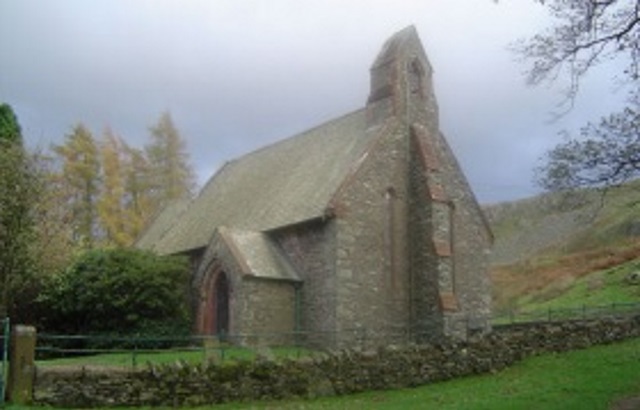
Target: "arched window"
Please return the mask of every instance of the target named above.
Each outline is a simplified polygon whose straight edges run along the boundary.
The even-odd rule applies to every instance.
[[[416,58],[411,61],[408,67],[408,85],[410,94],[416,96],[421,99],[423,99],[425,95],[425,86],[424,82],[425,72],[423,67],[420,61]]]
[[[397,195],[395,190],[393,187],[389,187],[385,192],[385,211],[386,215],[385,238],[386,246],[387,262],[389,273],[390,289],[395,290],[398,285],[398,265],[397,245],[398,245],[396,236],[397,222]]]

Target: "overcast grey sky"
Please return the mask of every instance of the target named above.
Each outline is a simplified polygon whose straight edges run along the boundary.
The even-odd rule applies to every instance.
[[[530,0],[405,0],[181,0],[0,0],[0,101],[10,103],[16,112],[30,146],[60,142],[73,125],[82,120],[99,137],[107,125],[132,145],[140,146],[147,140],[148,128],[167,109],[186,140],[201,184],[226,161],[363,106],[368,95],[369,68],[384,41],[395,32],[413,23],[417,28],[435,72],[434,81],[441,114],[441,125],[481,203],[488,203],[536,194],[532,171],[539,157],[559,139],[557,131],[613,111],[620,98],[602,69],[589,77],[574,110],[558,123],[545,124],[554,103],[558,103],[561,84],[534,89],[524,87],[523,69],[506,48],[510,42],[535,32],[548,24],[545,9]]]

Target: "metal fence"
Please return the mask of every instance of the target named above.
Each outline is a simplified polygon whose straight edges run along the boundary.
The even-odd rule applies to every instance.
[[[262,356],[272,359],[284,358],[295,359],[313,354],[314,350],[306,348],[302,343],[294,343],[287,345],[251,345],[249,341],[262,340],[275,336],[282,337],[284,334],[243,334],[208,336],[167,337],[147,336],[78,335],[64,335],[41,333],[37,335],[36,354],[37,366],[71,366],[80,365],[92,367],[115,366],[137,367],[148,363],[159,364],[182,362],[199,363],[210,361],[221,362],[252,360]],[[294,341],[296,337],[303,338],[302,331],[291,335]]]
[[[520,324],[583,320],[640,315],[640,303],[615,303],[604,305],[584,305],[568,308],[557,308],[534,311],[509,311],[490,317],[463,315],[454,315],[436,323],[422,323],[413,327],[401,326],[390,328],[364,328],[342,329],[338,331],[314,332],[301,331],[288,333],[230,334],[215,336],[163,337],[143,336],[83,335],[73,335],[37,334],[36,357],[38,366],[68,365],[97,366],[117,366],[136,367],[150,363],[156,364],[181,362],[200,363],[207,361],[222,362],[244,360],[254,360],[259,357],[274,359],[296,359],[325,353],[325,349],[320,347],[344,348],[351,347],[370,348],[393,344],[397,345],[428,341],[435,335],[429,330],[444,323],[452,329],[462,330],[461,334],[465,337],[488,329]]]
[[[541,309],[529,311],[522,311],[512,310],[505,312],[501,312],[493,316],[491,321],[494,326],[498,325],[521,323],[562,321],[569,320],[584,320],[611,317],[619,317],[640,314],[640,302],[619,302],[615,303],[598,305],[583,305],[567,307]]]

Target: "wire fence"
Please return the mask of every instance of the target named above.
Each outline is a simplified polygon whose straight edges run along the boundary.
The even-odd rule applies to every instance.
[[[464,338],[474,334],[516,325],[622,317],[640,315],[640,302],[634,303],[615,303],[604,305],[585,305],[568,308],[556,308],[526,312],[510,311],[487,317],[467,315],[456,315],[431,323],[422,322],[417,326],[342,329],[338,331],[302,331],[283,333],[265,333],[227,334],[212,336],[162,337],[152,336],[75,335],[37,334],[36,357],[38,366],[79,366],[100,367],[115,366],[136,368],[151,363],[156,365],[182,363],[201,363],[212,361],[220,363],[265,358],[273,360],[288,359],[298,359],[326,353],[326,347],[339,348],[374,348],[380,346],[427,342],[437,335],[432,329],[444,326],[455,330]]]
[[[493,316],[491,321],[494,326],[522,323],[563,321],[568,320],[585,320],[612,317],[617,317],[640,314],[640,302],[616,302],[616,303],[596,305],[587,305],[585,304],[577,306],[542,309],[527,311],[522,311],[512,310],[505,312],[501,312]]]
[[[158,365],[179,363],[230,362],[245,360],[255,360],[261,357],[272,359],[296,359],[318,353],[317,350],[306,348],[303,342],[280,345],[253,345],[243,341],[269,340],[275,337],[290,336],[291,340],[302,340],[310,332],[293,332],[289,334],[238,334],[203,336],[168,337],[146,336],[71,335],[38,334],[36,349],[37,366],[73,366],[98,367],[119,366],[136,367],[150,363]]]

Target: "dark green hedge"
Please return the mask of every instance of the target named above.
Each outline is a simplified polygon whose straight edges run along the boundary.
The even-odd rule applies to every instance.
[[[40,331],[45,333],[175,336],[189,333],[191,323],[188,306],[189,271],[186,259],[172,256],[159,256],[149,252],[130,249],[99,249],[85,252],[66,270],[52,279],[39,299],[39,308],[41,316]]]

